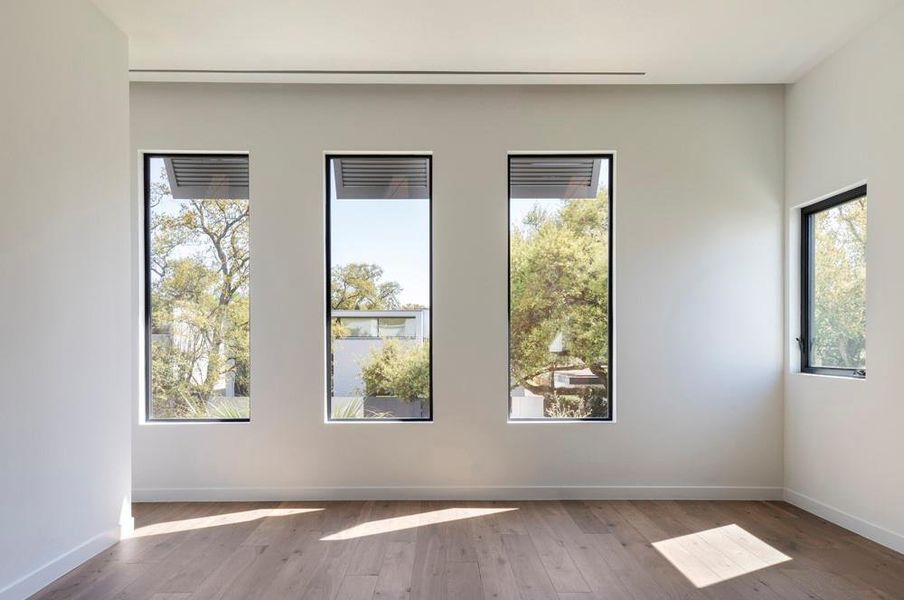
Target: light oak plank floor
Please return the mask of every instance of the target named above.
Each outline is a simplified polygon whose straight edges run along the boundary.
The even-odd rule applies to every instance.
[[[135,503],[136,533],[72,571],[34,596],[38,599],[114,599],[191,600],[214,599],[444,600],[635,600],[719,598],[740,599],[904,599],[904,556],[783,502],[637,501],[453,502],[363,502],[181,503]]]

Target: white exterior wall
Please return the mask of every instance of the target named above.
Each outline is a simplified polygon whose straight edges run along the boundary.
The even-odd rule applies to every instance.
[[[900,465],[904,450],[904,392],[899,377],[904,360],[904,280],[902,276],[904,205],[901,184],[904,155],[904,6],[888,15],[787,90],[787,199],[788,321],[785,341],[788,355],[785,394],[785,469],[788,500],[904,552],[904,468]],[[868,184],[867,301],[867,377],[864,381],[800,374],[795,338],[799,335],[799,288],[798,281],[799,217],[798,206],[865,180]]]
[[[373,351],[383,345],[384,340],[379,338],[344,338],[333,341],[333,394],[351,400],[353,396],[363,395],[363,382],[360,375],[360,367]],[[401,317],[414,319],[414,338],[401,338],[397,340],[403,343],[422,344],[425,338],[429,338],[429,310],[405,311],[371,311],[335,310],[331,313],[334,318],[367,318],[378,319],[382,317],[396,318]]]
[[[360,86],[132,84],[133,165],[141,150],[250,151],[252,220],[252,416],[249,424],[140,424],[136,400],[134,464],[135,496],[142,499],[316,497],[510,497],[644,495],[716,497],[778,497],[782,486],[782,364],[783,88],[779,86],[607,87]],[[433,155],[433,279],[434,423],[325,424],[324,157],[328,151],[432,151]],[[615,213],[616,423],[508,423],[506,155],[510,151],[575,151],[608,149],[617,152]],[[133,172],[134,268],[141,266],[141,199],[138,169]]]
[[[0,427],[0,599],[22,599],[118,539],[120,524],[129,527],[130,463],[130,332],[139,322],[130,311],[132,271],[129,256],[128,50],[126,38],[87,0],[3,0],[0,4],[0,244],[0,381],[3,385]]]

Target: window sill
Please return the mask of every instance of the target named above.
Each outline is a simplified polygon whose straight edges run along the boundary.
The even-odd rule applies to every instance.
[[[435,420],[426,418],[420,419],[368,419],[362,418],[360,419],[325,419],[324,423],[328,425],[333,425],[338,424],[343,425],[347,424],[358,425],[381,424],[433,424]]]
[[[507,424],[615,424],[616,420],[614,417],[610,419],[576,419],[554,418],[540,418],[534,419],[520,418],[507,418]]]
[[[175,425],[179,426],[184,425],[247,425],[251,423],[251,418],[247,419],[158,419],[144,419],[139,422],[139,426],[152,425],[150,426],[171,425]]]
[[[791,374],[807,377],[835,379],[849,381],[866,381],[866,376],[861,376],[851,375],[840,373],[797,371]]]

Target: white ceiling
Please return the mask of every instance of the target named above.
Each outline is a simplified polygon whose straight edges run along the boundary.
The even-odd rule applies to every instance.
[[[133,74],[133,79],[468,82],[744,83],[791,82],[901,0],[95,0],[96,4],[130,37],[132,69],[291,71],[327,70],[432,71],[642,71],[644,76],[586,76],[394,74],[363,75],[301,74]]]

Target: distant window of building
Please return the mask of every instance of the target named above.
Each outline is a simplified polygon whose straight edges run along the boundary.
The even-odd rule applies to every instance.
[[[358,318],[348,317],[336,319],[342,328],[341,337],[348,338],[374,338],[378,337],[378,320],[371,318]]]
[[[337,331],[337,338],[417,338],[417,323],[418,319],[414,316],[384,317],[375,318],[343,316],[345,317],[335,317],[336,323],[341,326]]]
[[[384,317],[378,319],[379,333],[380,337],[412,338],[416,336],[416,320],[412,317]]]

